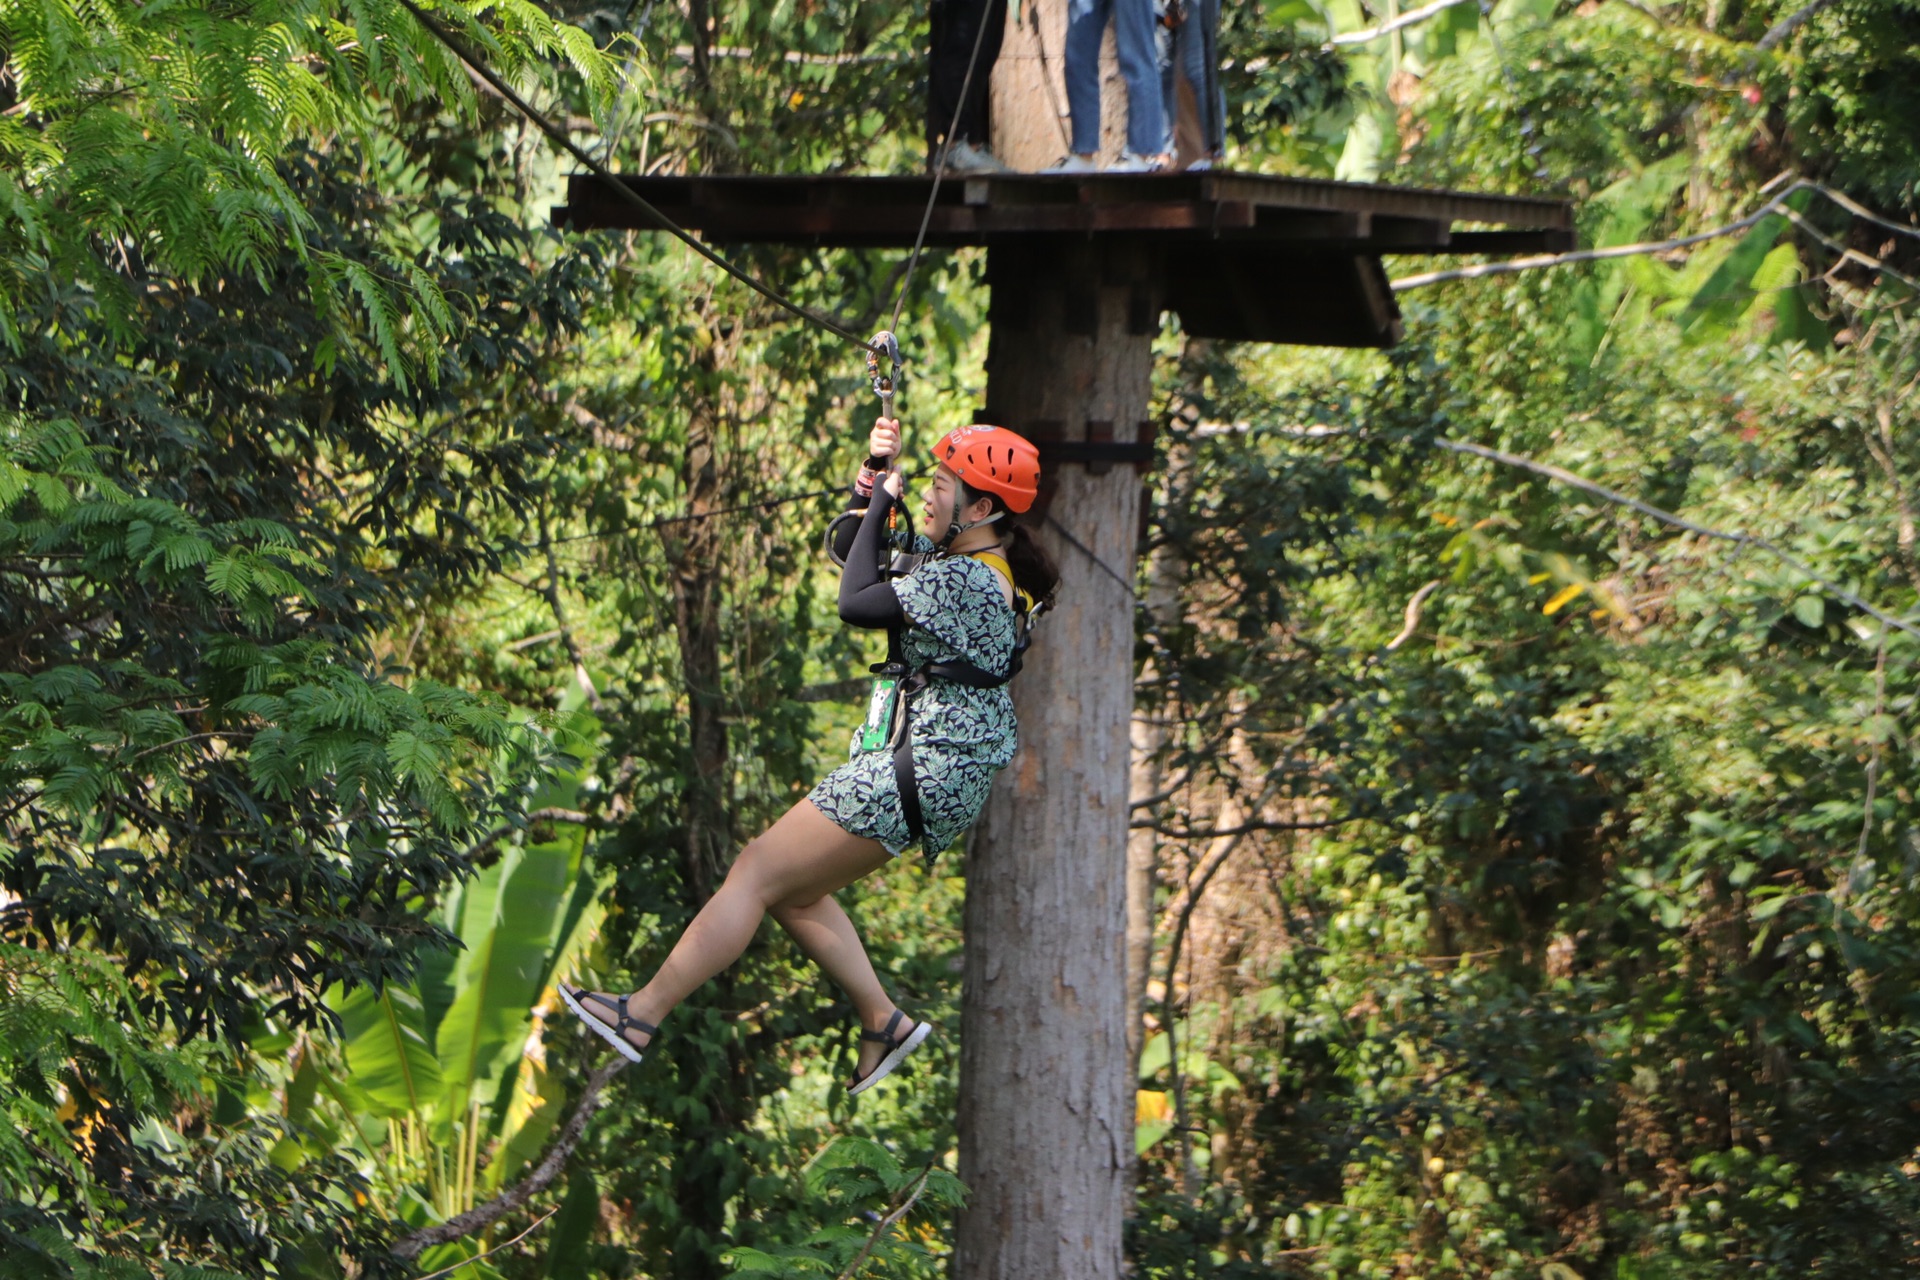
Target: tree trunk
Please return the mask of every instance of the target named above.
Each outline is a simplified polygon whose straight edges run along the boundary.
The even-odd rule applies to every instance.
[[[695,362],[701,384],[692,397],[683,470],[688,516],[669,543],[676,628],[687,703],[690,754],[683,814],[685,826],[684,874],[700,906],[711,897],[728,862],[732,843],[728,796],[728,736],[723,717],[720,613],[723,570],[720,521],[703,518],[722,503],[716,432],[719,415],[717,380],[721,355],[716,342],[703,345]]]
[[[1128,831],[1127,910],[1128,1055],[1136,1074],[1141,1055],[1155,923],[1155,897],[1162,839],[1158,832],[1146,828]],[[1132,812],[1131,805],[1159,795],[1170,780],[1164,757],[1173,737],[1167,725],[1174,708],[1163,706],[1150,715],[1136,718],[1131,722],[1130,818],[1150,818],[1160,805]],[[1147,561],[1142,617],[1149,632],[1179,622],[1180,588],[1186,567],[1172,541],[1156,546]],[[1183,479],[1185,445],[1170,451],[1161,490],[1174,502]],[[1143,683],[1168,676],[1152,657],[1146,658],[1139,673]]]
[[[1140,479],[1131,466],[1055,464],[1043,476],[1041,537],[1063,569],[1059,608],[1046,616],[1013,694],[1022,713],[1019,754],[999,781],[969,847],[959,1121],[961,1175],[972,1190],[957,1241],[956,1280],[1112,1280],[1122,1274],[1122,1231],[1133,1159],[1134,1103],[1127,1039],[1126,890],[1134,601],[1131,586],[1140,512]],[[992,300],[987,417],[1039,440],[1132,439],[1147,412],[1158,305],[1146,250],[1075,240],[1049,246],[1003,246],[988,252]]]
[[[683,472],[688,516],[667,543],[689,732],[685,793],[682,800],[684,893],[690,914],[706,903],[722,881],[733,850],[728,731],[724,720],[722,606],[726,578],[720,521],[701,517],[724,504],[718,434],[723,411],[721,375],[728,353],[711,332],[716,316],[701,308],[709,336],[696,355]],[[661,1051],[673,1060],[680,1080],[713,1080],[702,1109],[676,1117],[670,1124],[677,1140],[675,1198],[682,1222],[671,1255],[671,1280],[716,1280],[730,1272],[721,1259],[730,1238],[726,1210],[737,1159],[731,1156],[755,1107],[737,1042],[719,1046],[698,1035],[667,1036]],[[696,994],[690,1004],[729,1007],[734,976],[728,970]]]

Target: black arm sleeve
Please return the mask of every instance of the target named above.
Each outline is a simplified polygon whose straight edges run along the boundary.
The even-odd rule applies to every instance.
[[[849,555],[859,522],[848,521],[833,529],[832,554],[843,563]],[[869,496],[859,492],[858,488],[850,486],[847,511],[865,511],[870,503]],[[886,460],[868,457],[864,464],[865,468],[876,473],[886,471]],[[884,500],[885,496],[883,489],[879,494]],[[877,475],[875,482],[877,489],[879,482]]]
[[[879,565],[879,556],[890,504],[884,491],[879,489],[862,519],[845,559],[840,586],[838,606],[841,619],[850,625],[868,629],[882,629],[899,623],[904,617],[898,597],[891,582],[885,579]]]

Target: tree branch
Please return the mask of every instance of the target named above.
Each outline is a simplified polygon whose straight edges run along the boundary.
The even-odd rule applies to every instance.
[[[888,1230],[910,1211],[922,1193],[932,1171],[930,1164],[917,1178],[906,1200],[880,1220],[857,1255],[838,1276],[835,1280],[851,1280],[867,1259],[883,1235]]]
[[[858,702],[865,698],[871,684],[871,678],[852,678],[843,680],[803,686],[795,693],[795,700],[804,703],[829,703]]]
[[[1409,601],[1405,608],[1402,630],[1384,646],[1386,651],[1395,651],[1414,634],[1419,624],[1422,606],[1427,598],[1442,585],[1442,579],[1434,579],[1422,586]]]
[[[523,821],[503,823],[477,840],[466,852],[466,858],[477,859],[485,855],[495,844],[516,832],[530,828],[535,822],[560,822],[580,825],[592,830],[606,830],[611,824],[585,812],[555,807],[548,807],[527,812]]]
[[[1387,22],[1375,27],[1334,36],[1326,44],[1326,48],[1365,43],[1423,21],[1449,8],[1469,1],[1467,0],[1433,0],[1429,4],[1407,12]],[[1831,0],[1819,0],[1823,3],[1831,3]]]
[[[1835,0],[1812,0],[1812,2],[1778,22],[1766,32],[1754,46],[1756,51],[1763,52],[1769,51],[1783,42],[1804,23],[1832,4]]]
[[[609,1080],[629,1063],[627,1058],[615,1054],[592,1074],[572,1116],[547,1154],[527,1177],[491,1201],[456,1216],[443,1223],[407,1234],[390,1247],[391,1255],[409,1261],[429,1247],[459,1239],[487,1227],[546,1188],[553,1181],[574,1149]]]
[[[1238,836],[1265,831],[1327,830],[1358,819],[1344,818],[1318,821],[1251,821],[1232,827],[1206,829],[1174,828],[1150,821],[1136,821],[1130,824],[1130,829],[1149,830],[1175,839],[1213,839]]]
[[[605,705],[587,670],[584,655],[572,632],[560,592],[560,567],[553,548],[551,533],[543,512],[540,527],[541,540],[540,544],[548,570],[543,594],[549,605],[563,645],[572,662],[576,681],[595,712],[603,711]]]
[[[557,1206],[538,1219],[517,1235],[499,1245],[484,1251],[473,1257],[419,1278],[419,1280],[440,1280],[463,1268],[477,1263],[506,1249],[519,1242],[555,1215],[560,1210]]]

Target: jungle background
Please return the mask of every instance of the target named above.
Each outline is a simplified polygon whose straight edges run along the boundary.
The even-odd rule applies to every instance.
[[[0,1273],[33,1277],[498,1276],[942,1275],[955,1203],[953,1035],[855,1108],[843,1092],[856,1029],[845,1004],[770,927],[739,967],[677,1014],[643,1070],[623,1072],[557,1181],[485,1232],[398,1260],[391,1245],[510,1186],[540,1158],[601,1055],[553,997],[562,976],[641,977],[753,835],[839,757],[872,643],[839,627],[820,544],[874,412],[855,351],[781,314],[662,235],[556,235],[546,219],[569,165],[394,3],[0,0],[0,1108]],[[1350,0],[1227,5],[1223,35],[1232,168],[1570,197],[1594,247],[1686,237],[1779,204],[1741,232],[1671,249],[1404,289],[1408,339],[1387,353],[1228,346],[1162,333],[1151,513],[1140,553],[1134,864],[1153,906],[1142,918],[1136,1275],[1596,1279],[1920,1274],[1920,817],[1914,748],[1920,356],[1920,7],[1908,0],[1514,0],[1456,5],[1365,45],[1328,41],[1394,16]],[[927,12],[892,0],[635,0],[624,7],[446,6],[438,11],[594,153],[627,172],[919,171]],[[909,1009],[956,1027],[964,857],[898,863],[849,896],[879,967]],[[971,417],[985,355],[983,257],[931,254],[905,302],[910,448]],[[750,268],[859,331],[880,325],[903,270],[900,255],[752,250]],[[1453,444],[1551,463],[1742,541],[1719,540]]]

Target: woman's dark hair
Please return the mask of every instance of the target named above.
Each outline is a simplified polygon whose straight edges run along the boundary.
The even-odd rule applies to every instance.
[[[962,483],[962,506],[969,506],[983,498],[991,502],[992,512],[1008,512],[999,523],[1004,551],[1016,587],[1031,596],[1036,603],[1052,607],[1059,582],[1059,572],[1051,557],[1028,527],[1010,522],[1015,518],[998,495],[976,490]]]

